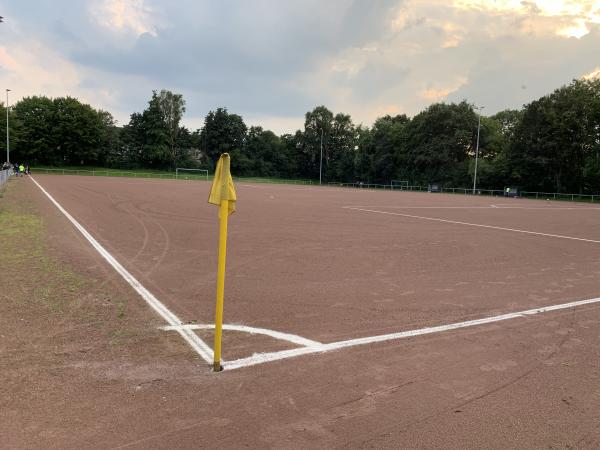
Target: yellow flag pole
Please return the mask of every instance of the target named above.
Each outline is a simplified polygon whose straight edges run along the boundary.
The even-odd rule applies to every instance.
[[[214,346],[214,353],[213,370],[217,372],[222,370],[221,359],[222,324],[223,320],[224,288],[226,261],[226,254],[227,232],[229,209],[229,200],[221,200],[219,213],[220,221],[219,246],[218,259],[217,285],[216,304],[215,323]],[[227,192],[230,169],[229,164],[229,158],[225,157],[223,167],[221,192]]]
[[[227,234],[228,216],[229,200],[222,200],[220,206],[220,226],[219,245],[218,262],[217,285],[216,310],[215,321],[214,348],[214,361],[213,365],[214,371],[222,371],[221,360],[221,350],[222,328],[223,315],[224,293],[224,287],[226,260],[226,250]]]

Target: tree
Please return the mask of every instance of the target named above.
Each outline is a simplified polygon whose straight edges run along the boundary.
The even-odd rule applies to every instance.
[[[406,160],[419,182],[427,184],[431,182],[448,183],[455,186],[468,185],[472,180],[472,176],[469,172],[469,166],[468,159],[474,155],[478,119],[471,105],[464,101],[458,104],[448,104],[440,103],[432,105],[414,117],[407,126],[407,151]]]
[[[123,152],[124,159],[134,166],[165,168],[174,169],[179,161],[185,161],[189,159],[189,149],[181,146],[182,141],[177,138],[182,131],[180,124],[182,116],[185,111],[185,102],[181,95],[164,90],[158,94],[154,91],[146,109],[141,113],[133,113],[130,118],[130,122],[123,128]]]
[[[204,125],[200,133],[200,149],[208,156],[209,160],[214,165],[222,153],[227,152],[232,153],[232,170],[248,171],[249,163],[246,156],[242,154],[247,128],[241,116],[234,114],[229,114],[226,108],[219,108],[215,111],[210,111],[205,118]]]
[[[525,106],[522,119],[516,128],[508,156],[511,171],[512,181],[529,189],[583,192],[591,174],[595,173],[593,162],[600,146],[600,80],[575,80],[570,85],[561,87],[549,95],[543,97]]]
[[[249,160],[252,161],[251,174],[261,176],[282,176],[287,174],[289,165],[288,154],[284,150],[284,146],[280,138],[271,131],[265,130],[259,126],[253,126],[248,131],[245,143],[245,153]]]
[[[305,154],[308,165],[306,169],[306,174],[311,178],[318,178],[321,173],[326,180],[328,174],[328,167],[331,156],[329,143],[332,129],[334,116],[333,113],[324,106],[318,106],[311,111],[306,113],[305,118],[302,149]],[[323,154],[323,166],[321,169],[321,147]]]
[[[407,125],[411,122],[405,114],[393,116],[387,115],[376,120],[371,130],[372,159],[369,179],[377,183],[381,183],[388,184],[393,178],[408,179],[413,177],[413,171],[409,163],[409,158],[406,145],[406,135]]]
[[[176,165],[176,161],[181,157],[180,153],[181,149],[177,145],[177,139],[180,129],[180,122],[185,111],[185,102],[182,95],[173,93],[167,90],[161,90],[156,99],[166,130],[171,162],[171,167],[174,169]],[[156,100],[154,95],[151,101]]]
[[[354,177],[354,164],[357,142],[357,134],[350,115],[339,113],[335,115],[331,128],[331,132],[327,163],[328,171],[331,179],[338,181],[352,181]]]
[[[34,97],[25,98],[15,104],[12,118],[15,128],[15,136],[11,139],[16,158],[32,163],[55,164],[96,164],[106,159],[105,155],[109,147],[114,126],[114,120],[108,112],[95,110],[90,105],[84,104],[71,97],[58,97],[53,100],[46,97]]]

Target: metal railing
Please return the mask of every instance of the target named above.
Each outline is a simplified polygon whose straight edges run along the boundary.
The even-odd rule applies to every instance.
[[[560,193],[555,193],[528,191],[519,191],[519,197],[540,199],[581,202],[595,203],[600,201],[600,194],[582,194]],[[428,192],[428,186],[413,185],[411,186],[391,184],[356,183],[349,183],[329,182],[328,185],[348,188],[371,189],[378,189],[398,191],[413,191]],[[492,189],[476,189],[473,195],[473,188],[464,188],[440,187],[438,192],[455,194],[468,195],[504,196],[504,190]]]
[[[51,168],[33,168],[32,171],[39,174],[49,174],[72,175],[95,176],[127,177],[142,178],[157,178],[176,179],[176,173],[162,173],[140,172],[122,171],[86,169],[73,169]]]
[[[35,168],[34,173],[51,174],[74,175],[103,176],[144,178],[177,179],[176,173],[161,173],[108,170],[71,169],[51,168]],[[520,191],[519,196],[525,198],[586,202],[595,203],[600,201],[600,194],[585,194],[555,193],[528,191]],[[349,188],[368,189],[378,189],[398,191],[409,191],[428,192],[429,186],[413,185],[383,184],[356,182],[352,183],[328,182],[327,185]],[[311,185],[318,184],[311,180],[298,180],[263,177],[233,177],[237,182],[280,184]],[[467,195],[474,195],[472,188],[440,187],[438,192]],[[494,189],[476,189],[475,195],[504,196],[504,190]],[[206,175],[200,175],[197,179],[206,179]],[[194,176],[189,174],[189,178]]]
[[[145,178],[176,179],[184,179],[211,180],[213,175],[206,172],[200,175],[188,174],[184,177],[176,172],[170,173],[136,172],[105,169],[100,170],[92,169],[74,169],[52,168],[32,168],[32,172],[40,174],[74,175],[85,176],[101,176],[122,177]],[[265,177],[233,177],[237,182],[280,184],[307,185],[312,185],[316,183],[312,180],[303,180],[285,179]]]
[[[12,173],[12,169],[5,169],[0,171],[0,190],[8,180],[10,176]]]

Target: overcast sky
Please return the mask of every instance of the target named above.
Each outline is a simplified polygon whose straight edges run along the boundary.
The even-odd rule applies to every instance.
[[[379,115],[405,113],[411,117],[435,101],[467,101],[484,108],[486,116],[507,108],[516,108],[576,78],[600,74],[600,0],[559,1],[555,0],[282,0],[212,0],[0,0],[0,14],[5,20],[0,25],[0,89],[11,88],[10,102],[32,95],[74,96],[93,106],[110,111],[121,125],[128,122],[130,113],[144,110],[153,90],[167,89],[183,94],[188,108],[183,122],[191,129],[201,128],[206,112],[222,106],[242,116],[248,125],[260,125],[283,134],[303,127],[304,113],[322,103],[335,112],[349,113],[357,124],[371,125]]]

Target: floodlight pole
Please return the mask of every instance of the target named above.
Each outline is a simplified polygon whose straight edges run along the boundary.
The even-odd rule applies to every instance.
[[[320,149],[320,162],[319,179],[319,183],[321,186],[322,182],[322,172],[323,152],[323,128],[321,128],[321,132]]]
[[[9,100],[8,93],[11,89],[6,89],[6,139],[7,145],[6,143],[7,155],[6,162],[8,163],[10,162],[9,151],[10,153],[9,146]]]
[[[479,107],[481,108],[476,108],[479,110],[478,123],[477,133],[476,150],[476,156],[474,173],[473,186],[472,194],[474,195],[476,191],[477,176],[478,162],[478,154],[479,148],[480,134],[481,114],[480,110],[485,107]]]

